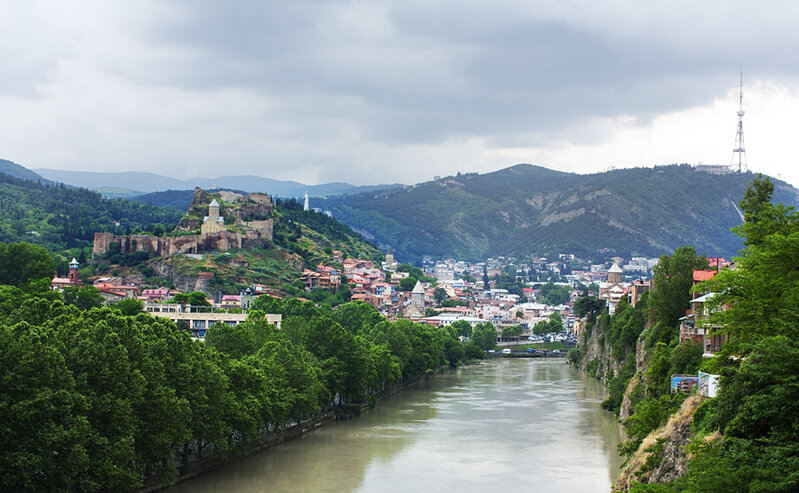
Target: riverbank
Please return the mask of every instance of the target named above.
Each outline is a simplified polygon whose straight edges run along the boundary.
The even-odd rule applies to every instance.
[[[337,407],[296,424],[284,428],[278,432],[271,434],[253,445],[248,450],[239,452],[226,457],[218,456],[201,458],[190,461],[183,472],[170,484],[165,483],[161,477],[154,476],[145,480],[143,487],[133,490],[137,493],[150,493],[166,490],[173,486],[229,464],[256,454],[290,440],[300,437],[308,432],[335,421],[351,419],[369,411],[377,406],[377,403],[429,379],[434,376],[452,369],[449,365],[445,365],[435,370],[429,370],[422,376],[413,380],[395,385],[371,396],[375,401]]]

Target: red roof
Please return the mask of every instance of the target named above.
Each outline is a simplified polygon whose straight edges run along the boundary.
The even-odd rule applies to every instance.
[[[693,270],[693,280],[696,282],[700,282],[710,280],[714,278],[717,273],[717,270]]]

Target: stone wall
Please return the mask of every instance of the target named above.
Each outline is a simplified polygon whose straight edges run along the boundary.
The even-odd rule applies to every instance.
[[[243,232],[226,231],[197,235],[187,235],[175,237],[158,237],[150,235],[115,235],[111,233],[95,233],[92,254],[94,260],[108,252],[112,243],[120,243],[120,253],[125,254],[141,251],[150,253],[157,256],[172,255],[180,253],[190,253],[220,251],[243,248],[248,245],[256,245],[272,239],[273,225],[273,219],[259,221],[253,221],[255,228],[251,228]]]

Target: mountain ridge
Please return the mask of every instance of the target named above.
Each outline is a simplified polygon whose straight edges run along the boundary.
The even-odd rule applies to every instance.
[[[400,185],[376,185],[358,186],[343,182],[333,182],[316,185],[308,185],[292,180],[279,180],[252,175],[234,175],[211,178],[194,177],[185,180],[148,172],[129,171],[123,172],[92,172],[59,170],[39,168],[31,171],[46,179],[74,186],[92,189],[101,189],[106,186],[138,191],[142,194],[172,190],[192,190],[196,187],[207,189],[225,189],[229,188],[251,192],[265,192],[273,196],[290,197],[302,197],[305,192],[316,195],[328,195],[367,192],[395,187]]]
[[[742,221],[736,207],[748,183],[755,175],[751,173],[713,175],[686,165],[659,166],[654,168],[630,168],[583,175],[550,170],[539,166],[521,164],[490,173],[456,175],[403,188],[337,198],[316,199],[315,203],[349,225],[374,237],[378,244],[392,247],[400,259],[417,261],[424,255],[478,260],[487,256],[571,253],[591,256],[600,251],[628,257],[633,255],[658,256],[684,244],[694,244],[700,252],[713,256],[733,256],[741,247],[740,240],[728,230]],[[775,179],[775,201],[795,206],[799,201],[799,191],[782,181]]]

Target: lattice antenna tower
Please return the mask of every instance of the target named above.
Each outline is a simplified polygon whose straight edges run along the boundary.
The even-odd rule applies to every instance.
[[[742,106],[743,93],[742,92],[742,70],[741,68],[739,87],[739,109],[737,113],[738,117],[738,124],[734,148],[732,152],[732,156],[730,168],[734,171],[740,173],[748,171],[746,160],[742,119],[745,113]]]

